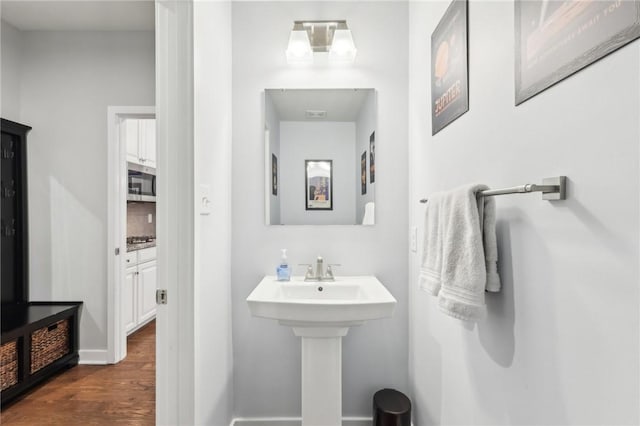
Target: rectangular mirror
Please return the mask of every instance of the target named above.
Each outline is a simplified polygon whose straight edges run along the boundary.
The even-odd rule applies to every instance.
[[[374,89],[265,89],[265,200],[266,224],[271,225],[373,225],[375,206],[375,164],[376,94]]]

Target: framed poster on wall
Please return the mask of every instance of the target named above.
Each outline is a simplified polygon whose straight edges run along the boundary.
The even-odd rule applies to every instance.
[[[333,206],[332,202],[333,196],[333,175],[332,160],[305,160],[305,206],[306,210],[333,210]]]
[[[467,0],[454,0],[450,5],[431,36],[431,84],[432,136],[454,121],[469,109],[468,96],[468,67],[467,44]]]
[[[640,36],[640,0],[574,0],[570,1],[550,0],[515,0],[515,104],[518,105]]]

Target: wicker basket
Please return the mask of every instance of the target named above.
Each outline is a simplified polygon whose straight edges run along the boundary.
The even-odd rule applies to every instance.
[[[61,358],[70,352],[70,332],[69,319],[65,319],[53,324],[33,332],[31,336],[31,375]]]
[[[16,340],[2,344],[0,347],[0,390],[3,391],[18,383],[18,365],[17,342]]]

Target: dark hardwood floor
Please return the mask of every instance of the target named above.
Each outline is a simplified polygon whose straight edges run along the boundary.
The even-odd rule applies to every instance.
[[[23,398],[2,408],[0,415],[0,422],[3,426],[20,425],[151,425],[155,424],[155,320],[128,338],[128,354],[125,360],[116,365],[99,366],[79,365],[49,380],[39,387],[26,394]]]

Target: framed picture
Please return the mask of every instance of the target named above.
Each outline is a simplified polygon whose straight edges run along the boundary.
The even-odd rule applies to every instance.
[[[454,0],[450,5],[431,36],[431,82],[432,114],[432,135],[434,135],[469,110],[468,95],[467,0]]]
[[[367,193],[367,152],[366,150],[362,153],[361,158],[361,194],[364,195]]]
[[[272,173],[272,195],[277,196],[278,194],[278,161],[276,155],[272,153],[272,159],[271,163]]]
[[[640,36],[640,1],[600,0],[560,1],[556,0],[515,1],[515,104],[518,105]]]
[[[369,154],[370,158],[369,165],[369,171],[370,183],[375,183],[375,130],[370,136]]]
[[[333,199],[333,175],[332,160],[305,160],[305,206],[306,210],[333,210],[332,197]]]

